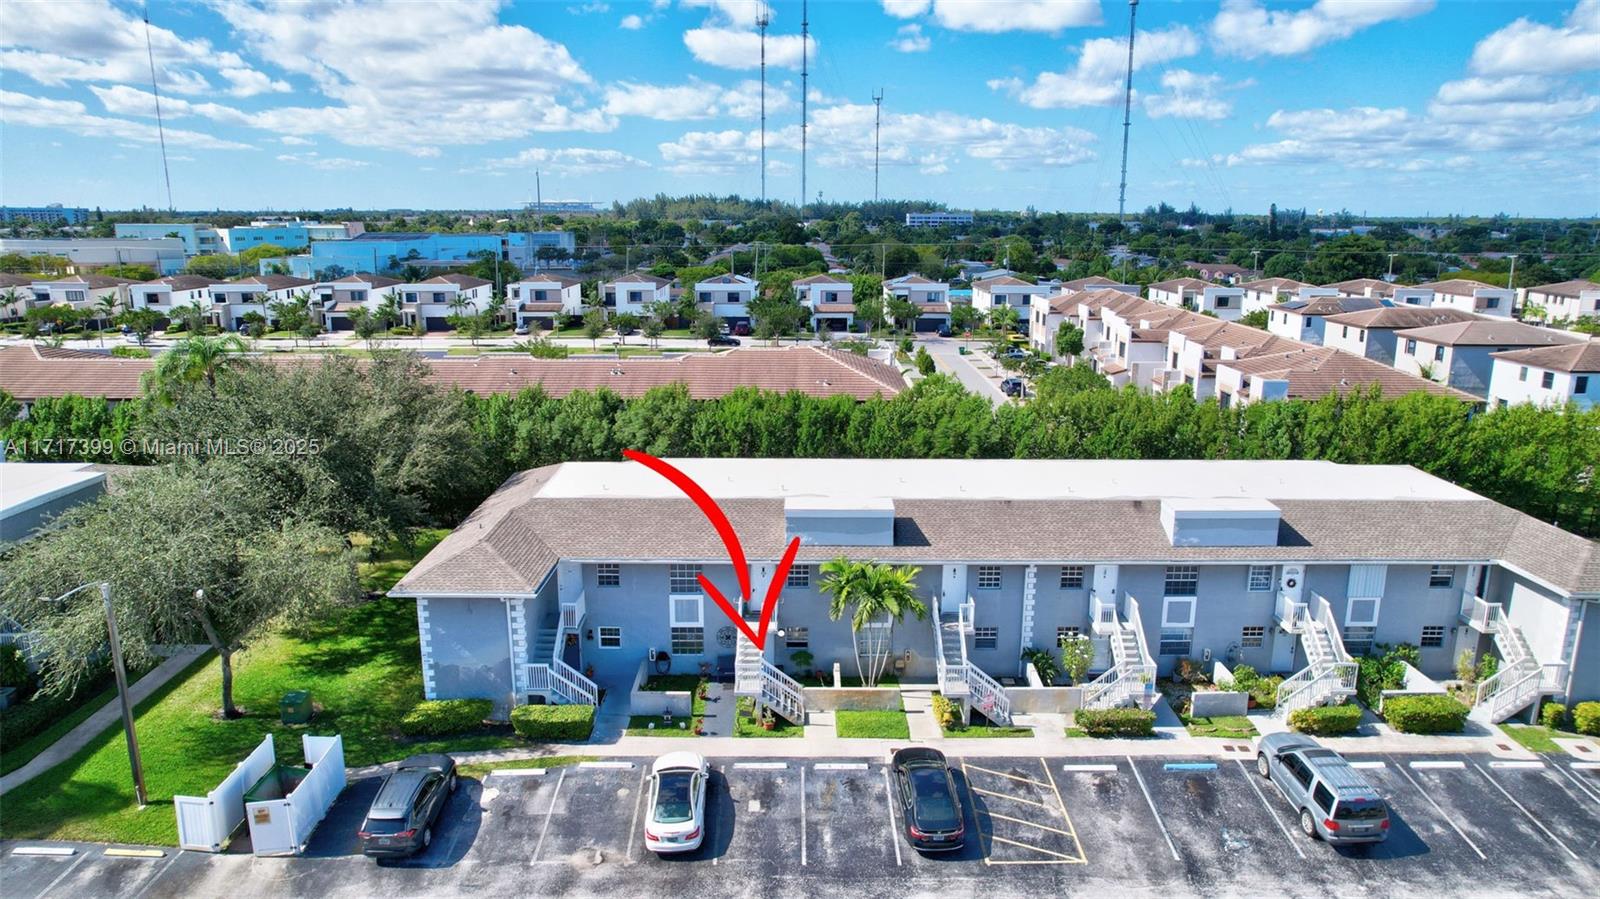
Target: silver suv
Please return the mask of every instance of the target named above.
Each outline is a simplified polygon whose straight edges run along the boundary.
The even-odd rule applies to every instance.
[[[1276,733],[1263,737],[1258,744],[1257,769],[1260,774],[1273,782],[1298,812],[1299,826],[1305,835],[1336,844],[1372,843],[1386,840],[1390,825],[1386,804],[1376,790],[1336,752],[1322,747],[1309,738],[1294,733]]]

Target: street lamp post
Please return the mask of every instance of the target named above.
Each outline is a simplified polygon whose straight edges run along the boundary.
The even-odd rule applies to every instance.
[[[91,588],[98,588],[104,605],[114,672],[129,754],[130,766],[135,788],[137,803],[141,809],[148,804],[148,799],[129,694],[127,678],[114,609],[111,598],[111,586],[108,581],[81,585],[52,600],[45,598],[47,602],[62,602],[76,593]]]

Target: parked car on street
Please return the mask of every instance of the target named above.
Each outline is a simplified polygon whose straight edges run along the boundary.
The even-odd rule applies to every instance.
[[[923,851],[949,851],[959,849],[964,845],[964,828],[962,810],[945,756],[937,750],[923,747],[912,747],[897,751],[892,758],[892,764],[906,840],[915,848]]]
[[[408,857],[426,849],[432,843],[433,829],[457,784],[456,762],[449,756],[442,754],[423,754],[407,758],[384,779],[357,834],[364,855],[378,859]]]
[[[745,322],[741,322],[732,326],[731,331],[732,335],[747,336],[751,334],[751,328],[749,324]]]
[[[1021,349],[1013,348],[1000,353],[1000,358],[1007,359],[1016,359],[1020,360],[1028,358],[1029,353]]]
[[[1379,792],[1338,753],[1322,747],[1310,738],[1282,731],[1265,736],[1258,743],[1257,768],[1259,774],[1273,782],[1296,809],[1300,828],[1306,836],[1336,844],[1371,843],[1386,840],[1390,826],[1387,807]]]
[[[519,336],[525,336],[529,334],[529,327],[525,324],[518,324],[514,329],[514,335]]]
[[[653,763],[649,783],[649,803],[644,830],[645,849],[658,853],[688,852],[699,848],[704,838],[707,785],[710,767],[702,755],[680,750],[661,756]]]
[[[741,346],[741,341],[737,338],[724,335],[721,335],[708,338],[707,343],[709,347],[724,347]]]
[[[1001,391],[1007,396],[1026,397],[1026,388],[1022,379],[1015,377],[1010,377],[1001,381],[999,386]]]

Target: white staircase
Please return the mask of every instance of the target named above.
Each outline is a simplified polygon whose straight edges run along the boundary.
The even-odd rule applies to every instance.
[[[1521,630],[1506,617],[1501,604],[1487,602],[1476,596],[1466,596],[1462,602],[1461,616],[1472,629],[1492,636],[1501,659],[1498,672],[1478,685],[1474,705],[1469,717],[1483,724],[1497,724],[1538,702],[1543,695],[1562,692],[1567,666],[1562,663],[1540,664]]]
[[[772,709],[774,713],[797,725],[805,725],[805,701],[802,685],[777,668],[740,630],[738,637],[735,661],[735,696],[756,698],[757,705]],[[746,621],[753,631],[759,627],[759,621]]]
[[[547,663],[537,662],[523,665],[523,692],[542,695],[547,702],[554,704],[576,704],[599,705],[599,689],[597,684],[569,665],[561,658],[562,636],[567,629],[577,633],[584,616],[583,598],[581,594],[575,602],[562,604],[557,614],[546,618],[534,638],[530,659],[549,659]]]
[[[1300,645],[1307,659],[1307,666],[1281,683],[1278,689],[1274,716],[1285,719],[1296,709],[1343,702],[1355,693],[1358,666],[1345,651],[1331,607],[1325,598],[1317,596],[1313,604],[1314,612],[1305,605],[1279,597],[1279,623],[1286,631],[1298,634]]]
[[[1156,667],[1144,641],[1142,624],[1136,599],[1127,595],[1120,616],[1114,605],[1102,603],[1095,613],[1096,630],[1108,639],[1113,663],[1104,673],[1083,688],[1082,707],[1088,709],[1106,709],[1132,704],[1148,709],[1155,701],[1154,683],[1156,675]]]
[[[936,658],[940,690],[947,698],[966,698],[970,707],[998,726],[1011,724],[1010,701],[1003,686],[968,660],[967,637],[974,631],[975,603],[970,597],[966,602],[958,603],[953,615],[940,607],[934,617],[936,632]]]

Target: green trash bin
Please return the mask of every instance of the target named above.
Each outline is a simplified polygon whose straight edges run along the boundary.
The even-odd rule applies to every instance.
[[[283,724],[308,724],[314,714],[310,692],[304,690],[288,691],[283,697],[280,703],[280,717]]]

